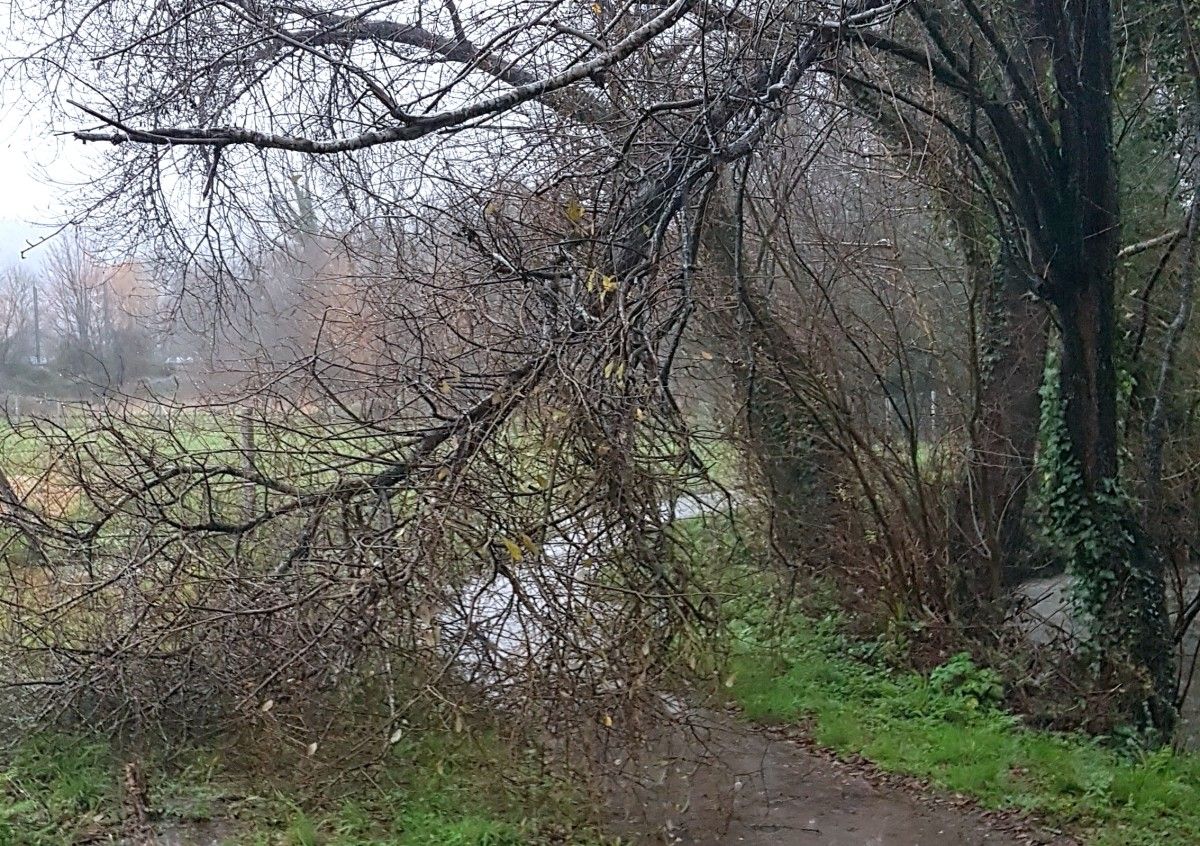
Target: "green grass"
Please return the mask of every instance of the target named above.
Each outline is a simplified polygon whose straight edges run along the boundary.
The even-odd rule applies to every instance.
[[[890,668],[869,658],[870,645],[856,644],[842,636],[832,618],[817,622],[800,618],[786,639],[769,644],[755,640],[755,625],[742,625],[731,661],[730,688],[748,717],[762,721],[807,721],[817,742],[842,754],[862,755],[886,770],[923,777],[944,788],[976,797],[987,807],[1027,810],[1081,834],[1086,842],[1111,846],[1167,846],[1197,843],[1200,836],[1200,757],[1168,751],[1139,752],[1133,745],[1118,749],[1097,739],[1032,730],[999,708],[998,678],[961,654],[929,675]]]
[[[371,769],[371,779],[321,789],[322,780],[304,785],[288,781],[283,774],[311,768],[279,761],[278,772],[252,774],[223,766],[217,752],[193,753],[187,766],[151,767],[147,771],[152,808],[163,827],[177,832],[196,831],[223,843],[253,846],[513,846],[547,843],[599,844],[603,841],[589,822],[589,803],[576,787],[542,770],[533,751],[520,751],[490,737],[431,734],[419,741],[395,743],[383,765]],[[123,815],[120,756],[102,739],[47,733],[27,740],[6,758],[0,781],[0,846],[48,846],[119,834]]]
[[[0,778],[0,845],[40,846],[70,842],[87,827],[105,816],[105,807],[113,786],[112,770],[105,745],[93,739],[62,736],[38,736],[28,740],[16,750]]]

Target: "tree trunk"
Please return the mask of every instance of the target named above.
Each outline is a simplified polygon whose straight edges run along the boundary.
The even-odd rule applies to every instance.
[[[1071,528],[1075,545],[1073,568],[1085,609],[1093,616],[1094,642],[1107,668],[1117,671],[1132,670],[1143,678],[1146,690],[1130,692],[1145,721],[1165,738],[1173,731],[1175,720],[1171,631],[1161,562],[1136,515],[1119,491],[1119,432],[1117,420],[1117,377],[1114,352],[1113,284],[1110,279],[1064,287],[1057,303],[1062,333],[1061,387],[1065,423],[1084,498]]]
[[[1000,258],[989,282],[990,295],[982,311],[982,360],[976,412],[971,427],[967,470],[956,497],[954,513],[955,531],[951,538],[951,559],[956,569],[955,611],[962,624],[986,624],[996,619],[1004,586],[1015,580],[1013,575],[1025,554],[1027,535],[1024,528],[1024,510],[1032,476],[1040,419],[1040,389],[1044,375],[1049,319],[1047,308],[1029,297],[1027,277],[1009,256]]]
[[[1057,301],[1062,336],[1061,387],[1064,404],[1064,419],[1086,492],[1094,495],[1107,481],[1116,479],[1118,470],[1117,383],[1114,355],[1113,286],[1111,280],[1099,283],[1072,285]]]
[[[710,203],[708,221],[701,236],[711,277],[716,286],[712,298],[730,307],[712,307],[701,311],[713,337],[728,340],[738,353],[727,357],[732,371],[734,400],[740,407],[748,445],[748,468],[766,489],[772,543],[782,559],[793,565],[800,551],[805,551],[810,566],[823,547],[827,548],[832,486],[828,477],[836,459],[815,439],[812,415],[797,393],[795,380],[808,370],[795,341],[774,319],[768,307],[757,297],[743,277],[737,213],[724,196],[715,196]]]
[[[810,413],[794,394],[789,382],[789,349],[780,349],[780,338],[775,338],[769,347],[758,339],[753,364],[734,368],[734,387],[745,414],[746,434],[755,471],[766,488],[770,504],[771,537],[776,547],[790,562],[796,562],[798,551],[804,551],[809,565],[820,567],[820,560],[828,552],[831,494],[828,476],[833,457],[818,446]]]
[[[1113,124],[1113,12],[1108,0],[1083,3],[1051,0],[1022,8],[1035,30],[1053,47],[1048,57],[1057,105],[1040,116],[1042,127],[1033,133],[1005,107],[984,105],[1013,177],[1015,207],[1022,219],[1033,266],[1042,278],[1046,297],[1056,306],[1062,337],[1060,384],[1069,454],[1065,471],[1077,479],[1059,529],[1073,545],[1072,566],[1079,601],[1093,629],[1087,645],[1095,651],[1101,668],[1125,682],[1131,671],[1142,679],[1143,688],[1125,687],[1126,703],[1165,738],[1174,726],[1171,643],[1161,566],[1120,484],[1114,298],[1121,221]]]

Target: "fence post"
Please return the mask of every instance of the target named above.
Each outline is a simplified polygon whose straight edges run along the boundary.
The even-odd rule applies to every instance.
[[[252,411],[246,407],[240,416],[241,447],[243,468],[247,473],[253,473],[257,471],[255,459],[256,446],[255,441],[255,426]],[[253,519],[255,513],[256,485],[253,481],[246,479],[243,485],[243,520],[248,521]]]

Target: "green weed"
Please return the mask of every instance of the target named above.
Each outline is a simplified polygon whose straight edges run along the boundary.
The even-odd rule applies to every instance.
[[[3,797],[0,801],[0,846],[49,846],[75,840],[82,831],[105,820],[116,800],[114,772],[112,761],[104,744],[89,738],[65,735],[38,735],[30,738],[18,748],[0,777]]]

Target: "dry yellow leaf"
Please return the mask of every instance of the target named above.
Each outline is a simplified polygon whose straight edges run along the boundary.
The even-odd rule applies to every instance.
[[[519,537],[521,542],[531,555],[537,556],[540,552],[540,548],[530,535],[523,533]]]
[[[520,545],[511,539],[503,536],[500,541],[507,551],[513,561],[518,563],[523,560],[524,554]]]

